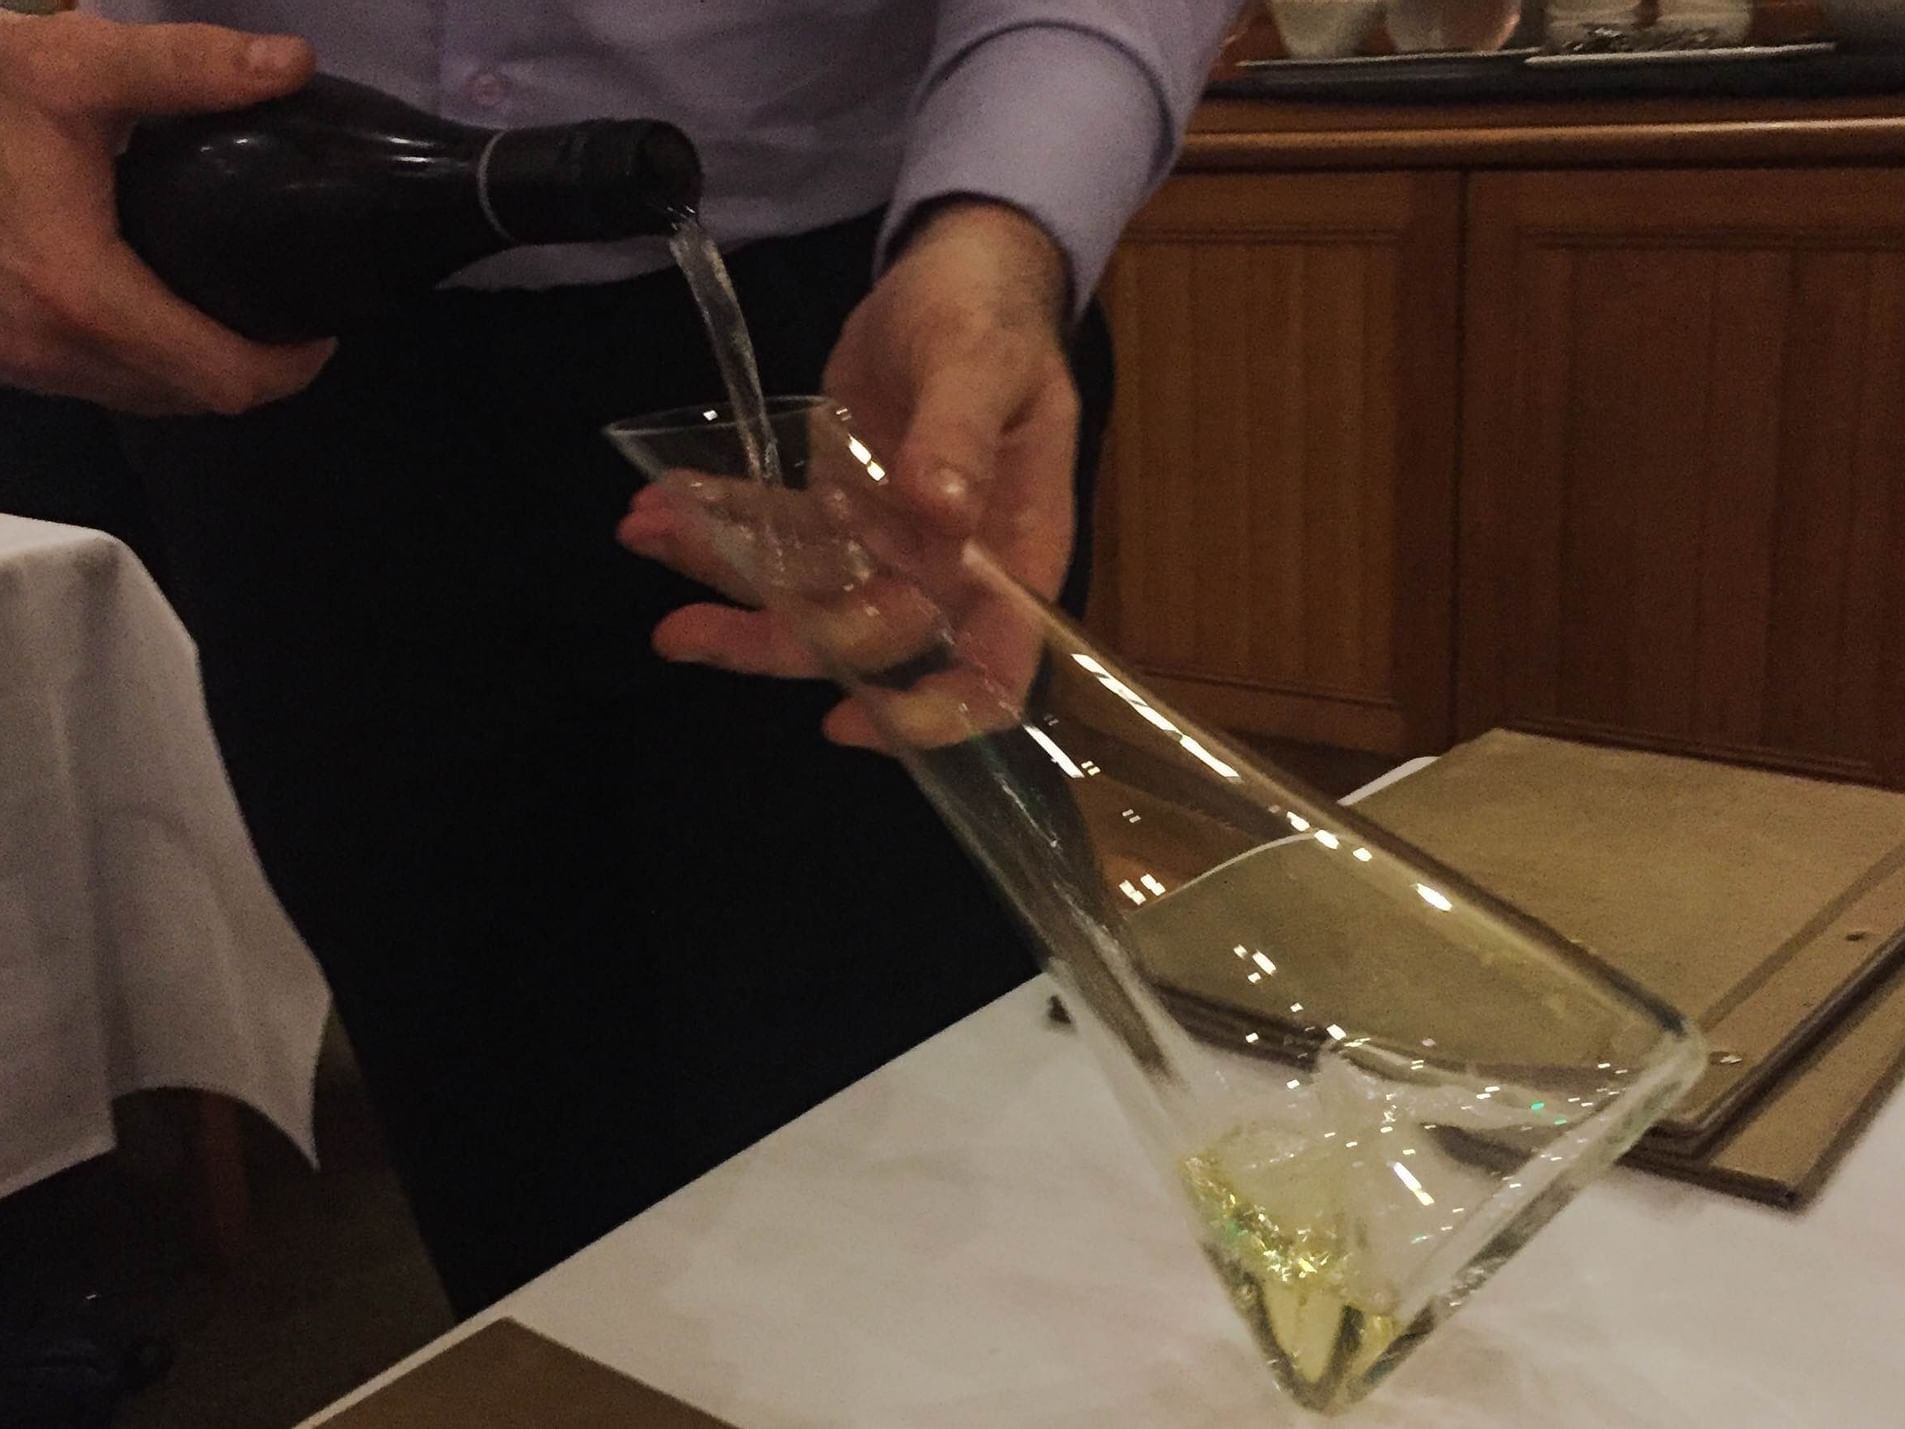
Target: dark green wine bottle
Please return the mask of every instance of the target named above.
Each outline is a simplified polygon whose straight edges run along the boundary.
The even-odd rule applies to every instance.
[[[232,329],[261,342],[290,342],[345,333],[481,258],[521,245],[615,240],[670,232],[699,200],[702,173],[694,147],[678,128],[653,120],[613,120],[496,131],[452,123],[359,84],[321,75],[292,96],[229,113],[152,120],[138,125],[117,169],[120,231],[136,252],[179,295]]]

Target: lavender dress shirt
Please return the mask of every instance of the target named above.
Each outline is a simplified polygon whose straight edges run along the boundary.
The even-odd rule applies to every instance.
[[[703,219],[723,247],[827,225],[890,203],[889,234],[922,202],[959,193],[1012,203],[1039,220],[1069,254],[1078,293],[1094,287],[1127,219],[1165,174],[1238,0],[355,0],[93,0],[92,8],[119,20],[196,20],[309,37],[325,70],[378,87],[452,119],[494,127],[637,115],[670,119],[697,140],[708,174]],[[667,254],[654,243],[516,251],[475,266],[461,280],[485,286],[532,287],[609,280],[663,265]]]

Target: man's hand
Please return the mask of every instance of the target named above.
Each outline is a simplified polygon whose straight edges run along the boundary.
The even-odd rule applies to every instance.
[[[1043,596],[1056,594],[1071,552],[1078,403],[1061,340],[1068,302],[1065,261],[1044,231],[1017,211],[997,204],[959,201],[935,210],[916,230],[902,253],[846,324],[824,379],[828,394],[846,404],[873,451],[890,464],[893,492],[933,534],[955,544],[973,538],[1007,572]],[[662,656],[750,673],[796,677],[819,673],[810,652],[768,612],[705,604],[677,610],[657,625],[653,645]],[[639,495],[619,534],[631,549],[707,578],[667,492],[652,486]],[[869,725],[846,706],[828,721],[828,735],[848,744],[878,743]]]
[[[289,37],[256,37],[205,25],[121,25],[77,15],[33,19],[0,11],[0,382],[146,415],[204,412],[236,413],[298,391],[313,380],[333,349],[329,342],[277,347],[247,342],[171,294],[118,237],[112,165],[132,123],[143,115],[232,109],[294,91],[309,77],[315,64],[308,44]]]
[[[847,405],[875,451],[891,452],[897,492],[948,534],[973,535],[1010,574],[1049,599],[1061,586],[1071,549],[1078,404],[1061,337],[1069,303],[1066,260],[1044,231],[1014,209],[988,202],[955,202],[925,220],[899,258],[846,324],[824,379],[827,393]]]

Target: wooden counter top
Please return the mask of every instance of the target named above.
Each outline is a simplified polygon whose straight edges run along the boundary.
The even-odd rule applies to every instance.
[[[1592,102],[1390,105],[1221,100],[1206,102],[1195,119],[1179,165],[1180,170],[1649,165],[1680,164],[1905,163],[1905,96],[1812,100],[1611,100]]]

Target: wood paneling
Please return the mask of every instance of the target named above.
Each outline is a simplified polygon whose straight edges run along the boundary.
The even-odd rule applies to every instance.
[[[1100,519],[1102,582],[1093,621],[1169,695],[1227,727],[1397,753],[1440,747],[1448,735],[1459,310],[1460,178],[1433,173],[1366,175],[1197,175],[1175,179],[1133,224],[1104,289],[1117,340],[1119,392]]]
[[[1905,782],[1905,281],[1905,170],[1478,174],[1471,180],[1467,237],[1458,725],[1464,734],[1501,724],[1758,761],[1842,777]]]

